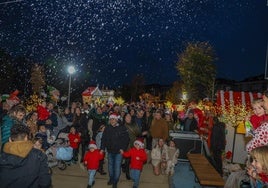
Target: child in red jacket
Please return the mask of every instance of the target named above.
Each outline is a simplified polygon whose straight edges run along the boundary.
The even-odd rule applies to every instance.
[[[81,140],[80,133],[77,132],[75,128],[76,127],[71,127],[70,129],[70,133],[68,135],[70,147],[74,148],[73,149],[73,158],[72,160],[75,164],[78,160],[79,145]]]
[[[120,150],[120,152],[123,156],[124,157],[130,157],[130,175],[133,181],[134,181],[133,188],[138,188],[140,177],[143,166],[147,159],[147,155],[144,149],[144,147],[143,140],[136,140],[134,143],[134,147],[133,147],[128,151],[124,152],[123,150]]]
[[[48,119],[50,115],[50,113],[47,108],[46,105],[47,105],[46,101],[42,101],[41,104],[40,104],[37,106],[38,120],[44,121]]]
[[[97,169],[98,171],[99,165],[100,160],[103,160],[104,156],[105,155],[98,150],[96,145],[94,141],[91,141],[89,145],[89,151],[87,151],[84,157],[84,164],[86,165],[88,172],[88,178],[89,176],[88,184],[87,188],[91,188],[94,185],[95,181],[95,176]]]

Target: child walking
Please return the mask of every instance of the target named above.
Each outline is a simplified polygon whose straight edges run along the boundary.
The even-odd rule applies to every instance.
[[[142,140],[136,140],[134,143],[134,147],[133,147],[128,151],[126,151],[120,150],[120,152],[123,156],[124,157],[130,157],[130,176],[134,182],[133,184],[133,188],[138,188],[140,179],[140,177],[143,166],[147,159],[147,155],[144,149],[144,144]]]
[[[97,169],[98,171],[99,165],[100,160],[103,160],[104,156],[104,154],[100,152],[100,151],[97,147],[94,141],[91,141],[89,145],[89,149],[86,153],[84,157],[84,164],[86,165],[88,172],[88,178],[89,176],[88,184],[87,188],[91,188],[94,185],[95,181],[95,176]]]

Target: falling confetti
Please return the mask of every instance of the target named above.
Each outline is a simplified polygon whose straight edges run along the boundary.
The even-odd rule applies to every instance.
[[[147,83],[170,83],[178,79],[175,64],[177,60],[177,54],[182,51],[185,43],[191,41],[209,41],[214,46],[219,57],[219,68],[223,67],[228,60],[238,61],[245,57],[247,62],[253,59],[259,60],[262,54],[252,55],[248,52],[256,47],[252,41],[263,41],[263,38],[254,38],[252,34],[259,30],[260,36],[267,38],[267,22],[267,13],[264,15],[266,2],[247,0],[229,0],[225,1],[215,0],[124,0],[33,0],[21,1],[0,1],[0,47],[5,49],[13,55],[27,57],[44,64],[54,63],[51,67],[50,74],[64,74],[66,64],[76,64],[80,78],[91,84],[109,84],[113,86],[129,82],[137,74],[142,73]],[[239,50],[233,59],[234,53],[231,49],[232,45]],[[220,70],[221,76],[229,76],[228,71]],[[248,29],[249,33],[245,33]],[[53,79],[53,75],[49,78]]]

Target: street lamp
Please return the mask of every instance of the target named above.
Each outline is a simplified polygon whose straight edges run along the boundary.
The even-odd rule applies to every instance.
[[[188,93],[184,92],[182,94],[182,100],[185,101],[187,100],[187,94]]]
[[[68,92],[68,96],[67,107],[69,107],[70,103],[71,88],[71,75],[75,73],[75,68],[73,66],[69,66],[67,70],[68,70],[69,76],[69,83]]]

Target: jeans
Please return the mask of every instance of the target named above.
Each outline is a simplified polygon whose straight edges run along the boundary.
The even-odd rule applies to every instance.
[[[119,153],[108,153],[108,168],[110,180],[113,184],[118,184],[116,183],[120,180],[119,179],[121,172],[121,168],[122,158],[123,158],[121,154]]]
[[[83,142],[82,144],[81,142],[81,160],[80,160],[82,163],[86,152],[88,148],[88,143]]]
[[[74,149],[73,147],[73,158],[72,158],[75,163],[78,159],[78,155],[79,149],[78,148]]]
[[[88,185],[92,186],[92,185],[95,180],[95,178],[96,170],[91,169],[93,170],[89,169],[88,172],[89,181],[88,179]]]
[[[130,171],[130,175],[132,179],[134,182],[133,187],[138,187],[140,179],[141,171],[137,169],[131,169]]]

